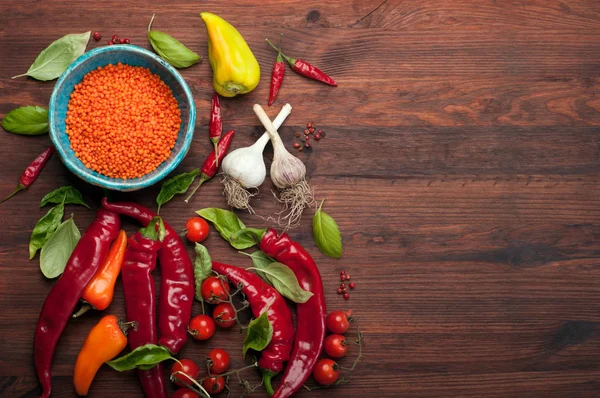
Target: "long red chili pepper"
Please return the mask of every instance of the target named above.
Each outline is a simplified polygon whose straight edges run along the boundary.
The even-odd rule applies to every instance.
[[[337,86],[337,83],[333,79],[313,65],[301,59],[297,58],[291,58],[286,56],[285,54],[281,53],[282,57],[289,63],[293,70],[299,74],[310,78],[327,84],[333,86]],[[276,47],[267,39],[267,41],[271,46],[279,51],[280,50]]]
[[[244,269],[222,263],[212,262],[212,269],[225,276],[235,285],[243,284],[242,291],[246,296],[254,316],[258,317],[268,307],[268,318],[273,328],[273,336],[271,342],[261,353],[261,357],[258,364],[263,373],[264,384],[270,396],[274,393],[271,384],[271,378],[283,369],[283,363],[289,359],[294,337],[294,331],[291,312],[282,296],[273,288],[256,275]]]
[[[122,277],[124,292],[127,318],[129,322],[135,321],[138,325],[137,330],[130,330],[128,342],[131,349],[147,344],[156,344],[158,340],[156,320],[156,312],[155,287],[154,280],[151,274],[156,266],[157,253],[162,246],[156,228],[158,218],[152,221],[149,226],[139,231],[129,239],[128,246],[125,253],[122,269]],[[138,376],[146,397],[168,397],[162,366],[160,362],[157,366],[147,370],[138,370]]]
[[[202,166],[200,178],[198,183],[192,190],[190,194],[185,200],[187,204],[199,187],[206,181],[212,178],[216,173],[218,169],[218,165],[225,156],[227,152],[234,135],[235,131],[231,130],[222,137],[218,144],[218,152],[219,156],[217,157],[214,149],[209,155]]]
[[[159,255],[159,260],[161,268],[161,283],[159,303],[159,343],[167,348],[174,354],[180,350],[187,340],[187,327],[190,321],[194,296],[194,284],[193,267],[185,246],[177,233],[168,223],[164,222],[166,233]],[[133,218],[143,226],[147,226],[156,215],[152,210],[132,202],[125,202],[109,203],[106,198],[102,198],[102,207],[116,213]]]
[[[272,398],[289,397],[301,387],[310,375],[321,353],[325,334],[325,328],[326,306],[320,273],[314,261],[299,243],[292,241],[287,234],[277,235],[276,231],[269,228],[260,241],[259,246],[265,254],[286,265],[294,272],[301,287],[305,290],[312,292],[313,296],[305,303],[296,305],[297,323],[296,335],[290,359],[280,383]]]
[[[285,64],[282,55],[281,50],[281,46],[278,49],[278,54],[276,60],[273,65],[271,80],[270,89],[269,99],[268,104],[269,106],[273,104],[277,96],[283,80],[285,73]]]
[[[19,183],[13,192],[3,199],[0,202],[1,203],[7,200],[22,190],[27,188],[36,180],[44,166],[53,154],[55,150],[53,146],[50,146],[43,152],[37,157],[34,160],[25,170],[22,174],[20,178]]]
[[[108,251],[110,244],[116,237],[120,229],[120,217],[115,213],[101,208],[97,213],[96,219],[92,222],[76,246],[67,263],[63,274],[47,296],[41,311],[36,329],[34,340],[34,362],[38,378],[43,390],[41,397],[46,398],[51,395],[51,364],[56,345],[72,313],[80,298],[85,287],[90,281],[102,263]]]
[[[220,103],[218,94],[215,91],[211,100],[211,111],[209,125],[209,133],[210,139],[214,146],[214,150],[217,155],[217,167],[219,162],[218,157],[219,150],[217,145],[221,137],[222,131],[222,120]]]

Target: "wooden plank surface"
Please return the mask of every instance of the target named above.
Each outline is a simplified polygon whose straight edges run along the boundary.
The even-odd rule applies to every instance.
[[[261,132],[250,105],[266,102],[273,53],[263,40],[284,33],[285,52],[312,61],[336,79],[340,87],[332,88],[300,78],[288,70],[276,107],[267,111],[272,117],[285,101],[295,108],[281,132],[288,147],[293,143],[293,132],[312,119],[329,134],[323,141],[298,156],[306,162],[318,197],[327,199],[327,211],[340,223],[345,251],[341,260],[327,259],[315,248],[310,231],[311,210],[292,234],[316,258],[322,272],[329,309],[352,307],[366,336],[365,357],[348,384],[327,390],[301,391],[297,396],[334,397],[598,397],[600,388],[600,3],[592,0],[460,1],[409,0],[332,2],[312,1],[231,2],[85,1],[4,2],[0,3],[0,116],[20,105],[46,105],[54,83],[9,77],[24,72],[42,49],[65,33],[100,30],[105,38],[87,48],[103,45],[112,34],[130,37],[133,43],[149,48],[144,32],[151,15],[156,12],[155,28],[169,32],[206,58],[206,33],[197,13],[210,10],[235,24],[246,38],[262,66],[261,85],[247,96],[222,101],[225,127],[238,130],[233,147],[249,145]],[[55,187],[73,183],[96,208],[103,193],[72,176],[55,156],[29,191],[0,206],[3,235],[0,245],[0,396],[33,397],[39,393],[32,362],[32,339],[40,308],[54,282],[43,279],[36,261],[26,260],[30,231],[44,211],[37,207],[42,196]],[[198,110],[196,137],[179,173],[198,166],[210,149],[206,134],[212,75],[207,60],[182,72],[193,92]],[[57,347],[53,368],[54,397],[74,396],[71,378],[74,360],[89,329],[102,315],[95,313],[70,322]],[[23,137],[0,132],[0,192],[9,192],[28,163],[49,143],[48,137]],[[179,198],[164,207],[164,217],[178,229],[197,208],[225,205],[218,180],[205,185],[189,206]],[[135,374],[117,374],[104,366],[93,385],[90,396],[141,396]],[[230,329],[203,343],[190,341],[180,356],[202,361],[209,349],[220,345],[234,354],[233,367],[242,367],[240,334]],[[249,263],[212,232],[206,243],[214,259],[245,265]],[[351,273],[358,286],[348,303],[335,294],[340,268]],[[267,183],[254,202],[258,214],[269,215],[278,210]],[[158,186],[143,191],[113,196],[152,206]],[[95,212],[67,206],[82,229],[92,220]],[[121,283],[109,312],[125,315]],[[265,226],[265,220],[240,212],[248,226]],[[241,395],[241,388],[232,380],[233,397]],[[246,376],[255,383],[259,376],[251,371]],[[126,220],[127,231],[135,231],[135,225]],[[356,350],[342,364],[349,365]],[[266,150],[267,165],[273,150]]]

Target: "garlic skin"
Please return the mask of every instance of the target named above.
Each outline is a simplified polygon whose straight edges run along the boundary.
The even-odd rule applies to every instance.
[[[273,142],[274,152],[274,157],[270,171],[270,177],[275,186],[280,189],[288,188],[293,186],[300,182],[305,178],[306,172],[306,167],[302,161],[286,150],[278,135],[277,137],[272,137],[272,139],[279,140],[279,143]]]
[[[222,161],[222,168],[225,173],[239,183],[242,187],[247,189],[259,187],[264,182],[266,175],[266,168],[262,154],[266,143],[269,141],[267,136],[265,141],[262,137],[249,147],[239,148],[229,153]]]

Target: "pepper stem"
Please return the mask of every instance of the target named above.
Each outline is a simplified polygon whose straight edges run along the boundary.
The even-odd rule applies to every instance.
[[[72,315],[72,318],[76,318],[82,315],[87,312],[93,308],[92,305],[86,302],[84,302],[80,309],[76,313]]]
[[[9,199],[16,194],[22,190],[26,188],[25,187],[23,184],[19,183],[13,192],[1,200],[0,199],[0,203],[2,203]]]
[[[263,383],[266,390],[269,396],[271,396],[274,394],[274,390],[271,383],[271,379],[278,373],[276,373],[269,371],[263,371]]]
[[[215,156],[216,164],[217,169],[219,165],[219,158],[218,147],[218,143],[220,139],[220,135],[219,137],[215,137],[211,138],[211,140],[214,146]]]
[[[118,325],[123,334],[126,336],[129,329],[132,329],[137,332],[138,324],[136,321],[127,322],[123,322],[119,320]]]
[[[266,39],[266,42],[272,47],[276,50],[278,51],[278,58],[280,54],[292,67],[295,64],[296,60],[287,56],[282,52],[281,53],[281,48],[276,47],[269,39]]]
[[[150,22],[148,26],[148,32],[150,32],[153,21],[155,17],[155,14],[153,14],[153,15]]]
[[[190,194],[185,200],[186,203],[189,203],[190,200],[195,193],[202,184],[210,178],[206,174],[202,173],[198,184],[195,186]]]

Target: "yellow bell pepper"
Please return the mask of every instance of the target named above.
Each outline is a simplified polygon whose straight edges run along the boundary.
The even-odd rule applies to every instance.
[[[223,97],[232,97],[252,91],[258,84],[260,80],[260,67],[253,53],[240,33],[230,24],[219,16],[203,11],[200,15],[206,26],[208,35],[208,50],[210,63],[213,70],[213,83],[215,91]]]

